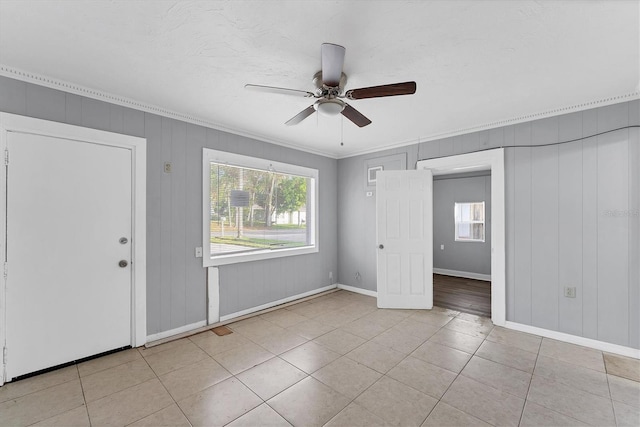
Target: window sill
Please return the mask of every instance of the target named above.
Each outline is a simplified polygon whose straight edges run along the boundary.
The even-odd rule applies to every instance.
[[[305,246],[307,247],[272,250],[267,250],[252,252],[248,254],[236,254],[222,255],[211,258],[203,258],[203,267],[213,267],[232,264],[254,261],[277,258],[316,253],[319,251],[317,246]]]

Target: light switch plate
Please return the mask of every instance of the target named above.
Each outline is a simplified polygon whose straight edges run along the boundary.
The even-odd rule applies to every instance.
[[[201,247],[196,247],[195,250],[195,257],[198,258],[202,258],[203,256],[203,248]]]

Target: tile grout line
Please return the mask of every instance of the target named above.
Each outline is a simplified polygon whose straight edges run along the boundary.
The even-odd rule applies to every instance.
[[[332,363],[336,360],[338,360],[342,357],[346,357],[350,360],[371,370],[381,375],[381,377],[379,378],[370,385],[360,392],[357,396],[352,399],[350,399],[349,403],[336,414],[326,422],[329,422],[344,410],[348,406],[352,403],[354,403],[357,398],[364,393],[370,388],[377,383],[383,378],[387,376],[386,374],[392,369],[408,357],[411,353],[408,354],[396,364],[391,368],[384,373],[379,372],[374,369],[362,364],[359,362],[352,359],[347,356],[349,352],[346,354],[342,355],[333,361],[317,369],[311,373],[304,372],[307,376],[299,381],[291,385],[270,398],[270,400],[297,384],[309,377],[319,382],[328,387],[334,392],[348,399],[350,398],[334,389],[320,380],[314,377],[313,374],[318,371]],[[404,320],[410,317],[411,315],[404,317],[393,325],[388,328],[384,329],[384,331],[377,335],[372,338],[368,339],[363,343],[351,350],[353,351],[362,346],[373,340],[374,338],[396,326]],[[335,328],[332,330],[320,335],[312,340],[306,342],[310,342],[320,337],[328,334],[337,330],[341,330],[339,329],[346,325],[335,327],[332,325],[328,325]],[[361,319],[367,315],[371,313],[377,311],[374,309],[353,320],[347,323],[356,321]],[[266,401],[262,401],[265,403],[277,413],[286,420],[283,414],[281,414]],[[279,355],[274,355],[287,363],[292,364],[279,356],[287,351],[285,351]],[[400,383],[413,389],[414,388],[401,382]],[[327,348],[319,343],[315,343],[320,346]],[[396,381],[398,381],[390,377],[386,377]],[[426,394],[418,390],[421,393],[426,395]],[[438,330],[442,329],[443,325]],[[342,309],[335,309],[340,311]],[[295,367],[299,370],[301,368]],[[363,337],[359,336],[359,337],[364,339]],[[365,408],[369,413],[369,410]],[[319,317],[320,315],[313,318]],[[376,416],[378,415],[371,413]],[[425,343],[428,339],[424,341]],[[300,347],[298,346],[293,348]],[[269,320],[263,319],[267,321]],[[357,336],[359,335],[353,334]],[[332,351],[334,350],[328,349]]]
[[[285,353],[312,341],[316,344],[322,347],[338,354],[337,358],[310,373],[304,372],[304,377],[269,398],[269,400],[289,389],[309,377],[310,377],[329,388],[334,393],[347,398],[348,403],[326,422],[330,422],[345,410],[350,405],[356,401],[360,396],[368,391],[371,387],[379,382],[385,377],[390,380],[397,381],[401,384],[414,390],[424,395],[434,398],[432,395],[416,389],[412,386],[401,381],[395,379],[387,374],[404,361],[411,357],[418,347],[428,342],[452,349],[456,349],[444,343],[439,343],[431,340],[435,335],[444,329],[470,337],[483,338],[479,344],[459,372],[456,373],[447,369],[434,364],[427,360],[418,359],[426,363],[456,374],[454,378],[439,398],[435,398],[436,402],[426,415],[424,422],[433,412],[435,408],[450,389],[455,381],[461,376],[468,377],[462,373],[473,358],[477,357],[497,364],[503,366],[526,372],[514,367],[497,362],[478,355],[478,352],[484,343],[488,341],[502,345],[512,347],[510,344],[497,342],[488,339],[492,331],[496,330],[494,325],[488,333],[481,333],[480,336],[474,335],[468,331],[464,332],[448,327],[454,319],[465,321],[465,323],[485,325],[481,323],[459,317],[463,313],[459,312],[454,316],[444,315],[449,317],[448,322],[440,326],[414,319],[412,313],[401,317],[391,321],[392,325],[386,328],[381,332],[370,338],[365,339],[363,343],[351,350],[345,354],[334,350],[314,340],[337,331],[345,333],[352,333],[343,328],[354,322],[358,321],[379,310],[374,308],[337,327],[332,325],[327,325],[333,329],[317,336],[312,339],[308,339],[303,336],[304,342],[277,354],[271,352],[248,336],[244,335],[240,332],[235,331],[240,336],[245,338],[274,356],[268,360],[274,358],[278,358],[286,363],[295,367],[300,370],[297,366],[292,364],[281,357]],[[387,345],[386,346],[373,341],[381,335],[395,328],[407,320],[409,320],[436,328],[436,331],[431,335],[427,339],[423,340],[419,337],[410,334],[406,334],[411,337],[419,338],[421,342],[419,346],[408,353],[403,352],[403,357],[389,369],[382,373],[347,356],[352,351],[370,342],[391,349],[396,349]],[[331,386],[314,377],[314,373],[344,357],[381,375],[377,380],[362,390],[353,398],[346,397]],[[242,373],[255,367],[261,365],[259,363],[235,374],[229,372],[230,377],[216,383],[204,389],[205,390],[231,378],[233,378],[245,386],[251,391],[253,395],[256,395],[261,403],[228,422],[231,422],[245,415],[265,403],[270,408],[286,420],[287,419],[278,412],[261,397],[250,387],[242,382],[238,376]],[[534,372],[531,373],[531,377],[526,395],[523,408],[520,414],[520,424],[522,422],[527,402],[536,403],[528,399],[531,392],[533,377],[537,366],[540,360],[540,356],[542,355],[543,345],[546,338],[530,334],[526,334],[539,338],[540,341],[537,347],[536,356],[534,366]],[[150,365],[145,356],[141,354],[140,349],[133,349],[138,352],[138,356],[144,359],[145,363],[153,373],[154,377],[160,382],[164,390],[168,393],[171,398],[172,404],[158,410],[141,418],[143,419],[159,412],[169,407],[173,404],[177,405],[185,419],[190,420],[182,410],[156,372]],[[611,388],[608,375],[606,369],[606,362],[604,359],[604,352],[599,351],[605,370],[605,376],[607,377],[608,399],[611,403],[614,414],[614,420],[617,421],[617,416],[613,407],[613,400],[611,396]],[[91,419],[89,415],[87,403],[82,380],[79,370],[79,365],[75,364],[75,369],[79,379],[83,395],[83,400],[88,420],[91,425]],[[192,343],[197,348],[204,352],[208,358],[219,364],[215,357],[209,353],[192,340],[188,338],[186,341]],[[99,370],[88,375],[86,377],[100,373],[135,361],[129,360],[111,367]],[[268,324],[275,325],[293,335],[297,336],[296,332],[290,331],[286,328],[281,326],[276,323],[266,319],[262,319]],[[576,419],[572,417],[556,410],[544,407],[545,409],[553,413],[559,414],[571,418]],[[305,318],[304,320],[299,320],[299,323],[311,320],[326,325],[325,323],[316,320],[303,315],[299,315]],[[351,303],[355,303],[358,301],[351,301],[341,307],[333,310],[341,311],[348,307]],[[585,366],[572,364],[574,366],[578,368],[590,369],[591,371],[602,372]],[[146,381],[141,382],[117,391],[118,392],[137,386],[146,382]],[[547,356],[554,360],[563,363],[570,363],[566,361],[552,356]],[[178,367],[170,372],[174,371],[199,362],[188,363],[188,365]],[[153,354],[159,354],[167,352],[174,349],[169,348]],[[487,387],[496,389],[495,387],[476,380],[474,380]],[[479,418],[464,411],[463,411],[462,412],[474,418]],[[365,408],[366,411],[380,418],[379,416]],[[202,392],[203,390],[190,394],[189,396]],[[568,384],[561,383],[565,386],[575,388]],[[354,335],[363,339],[365,338],[355,334]],[[597,395],[593,395],[602,398],[604,396]],[[77,408],[72,408],[66,413]],[[586,392],[586,390],[576,389]],[[513,393],[505,392],[510,395]],[[399,334],[404,331],[398,331]],[[68,382],[67,380],[61,384]],[[52,387],[44,387],[47,389]],[[521,399],[521,397],[513,395]],[[135,420],[134,423],[140,420]],[[221,365],[226,371],[225,367]]]
[[[611,388],[609,380],[609,376],[610,374],[608,373],[606,359],[604,355],[604,352],[601,352],[603,360],[603,364],[605,369],[605,376],[606,378],[610,401],[611,401],[612,411],[614,415],[614,420],[617,426],[619,425],[618,420],[618,415],[616,409],[615,410],[614,400],[611,394]]]
[[[524,414],[525,408],[526,410],[527,403],[529,400],[529,396],[531,389],[531,383],[533,382],[533,378],[537,365],[539,359],[540,353],[542,346],[542,340],[540,340],[540,344],[538,348],[538,350],[536,354],[536,358],[531,376],[528,387],[527,392],[525,396],[523,408],[520,417],[518,424],[519,425],[521,425]]]
[[[149,368],[153,373],[155,377],[169,396],[173,402],[175,404],[185,417],[188,421],[188,419],[180,407],[177,402],[161,380],[159,376],[156,372],[150,365],[146,358],[141,354],[142,358]],[[150,414],[148,414],[139,419],[132,422],[127,425],[129,425],[139,421],[147,417],[155,414],[167,408],[172,405],[168,405],[168,406],[160,409]],[[160,353],[162,352],[157,352]]]
[[[473,358],[481,346],[486,340],[488,333],[487,335],[476,349],[474,352],[457,374],[453,381],[449,385],[442,395],[438,400],[438,402],[422,422],[424,423],[435,407],[440,403],[455,381],[461,376],[463,371]],[[456,409],[468,415],[477,419],[481,419],[478,417],[473,415],[466,412],[461,409],[454,406],[450,405]],[[448,323],[447,322],[441,329],[445,327]],[[483,419],[482,421],[486,422],[489,424],[491,424]],[[495,324],[491,329],[495,328]],[[457,318],[457,314],[456,316],[453,318]],[[448,404],[445,401],[444,404]]]
[[[333,329],[322,334],[310,340],[305,337],[301,337],[308,341],[302,343],[284,351],[279,354],[275,354],[258,343],[253,340],[250,336],[242,334],[242,332],[238,331],[234,331],[254,343],[268,352],[274,354],[274,357],[269,359],[277,358],[301,371],[306,375],[302,378],[269,398],[268,400],[270,400],[281,394],[292,387],[298,384],[302,381],[310,377],[328,387],[333,391],[343,396],[343,395],[329,386],[323,383],[319,380],[312,376],[313,373],[308,373],[296,366],[281,357],[284,353],[288,352],[308,343],[311,342],[320,337],[328,334],[337,330],[342,326],[336,327],[332,325],[328,325],[335,329]],[[246,384],[239,378],[236,376],[242,373],[254,368],[261,364],[257,364],[242,371],[237,374],[231,374],[233,378],[235,378],[261,400],[263,402],[261,404],[242,414],[237,417],[233,420],[226,424],[228,424],[234,421],[250,412],[259,406],[265,404],[275,412],[286,421],[289,422],[285,415],[279,412],[265,400],[260,396],[259,396]],[[288,329],[279,325],[274,322],[270,321],[266,318],[262,318],[261,316],[257,316],[263,320],[267,322],[282,328],[287,331]],[[325,313],[315,316],[312,318],[299,314],[300,316],[305,317],[309,320],[313,320],[317,317]],[[350,321],[351,322],[358,320],[363,317],[370,313],[368,312],[355,319]],[[316,344],[328,349],[329,351],[334,351],[318,343],[314,343]],[[337,310],[341,310],[345,307],[340,308],[331,310],[332,311]],[[300,336],[294,332],[288,331],[293,334]],[[321,367],[313,372],[315,372],[323,368]],[[339,355],[341,356],[334,360],[336,360],[345,355]],[[324,323],[319,322],[319,323],[327,325]],[[325,366],[329,365],[332,361]]]
[[[363,394],[374,385],[379,382],[385,377],[391,380],[396,381],[403,385],[408,387],[420,393],[435,399],[437,400],[437,402],[434,406],[429,412],[424,419],[423,419],[421,424],[423,424],[429,416],[433,410],[441,400],[441,398],[437,398],[428,394],[423,392],[423,391],[415,389],[414,387],[401,381],[395,379],[387,375],[390,371],[396,367],[405,360],[409,357],[410,357],[413,352],[413,351],[408,354],[407,353],[403,359],[402,359],[392,367],[385,372],[386,373],[381,373],[382,375],[381,377],[365,389],[354,398],[349,404],[350,404],[356,400],[359,396]],[[441,330],[446,327],[446,325],[459,315],[462,312],[458,312],[458,315],[454,316],[448,316],[452,318],[449,321],[443,325],[438,327],[437,331],[432,335],[430,337],[423,341],[422,345],[430,340],[431,337]],[[446,392],[451,385],[460,374],[461,373],[457,373],[456,376],[442,396],[443,397]],[[428,362],[424,361],[424,362],[442,369],[447,369],[432,364]],[[394,327],[398,325],[397,324],[402,322],[402,320],[395,325],[390,328],[386,329],[385,332]],[[436,326],[425,322],[420,322],[432,326]],[[371,338],[367,342],[372,341],[375,337]],[[411,317],[411,315],[407,317],[403,319],[403,320],[407,319]],[[378,373],[380,373],[379,371],[375,371],[375,369],[369,368],[371,369]],[[354,360],[354,362],[360,364],[360,363]],[[365,343],[361,344],[363,345],[367,343],[365,341]],[[379,333],[376,337],[380,335]],[[345,355],[345,357],[349,357],[347,356]],[[370,411],[366,410],[369,412],[372,412]],[[336,417],[334,415],[334,417],[332,419]],[[383,331],[381,334],[384,333]],[[341,410],[339,413],[342,412]],[[458,310],[453,310],[456,311]],[[453,347],[448,347],[451,348]],[[465,365],[466,367],[466,362]],[[365,366],[367,365],[362,365]],[[338,415],[337,413],[336,416]]]
[[[81,389],[83,398],[85,412],[86,412],[90,427],[92,424],[91,419],[88,408],[88,402],[87,402],[83,383],[82,378],[80,374],[78,364],[75,364],[76,371],[78,375],[78,379],[80,384]]]
[[[600,371],[575,364],[547,355],[541,355],[540,352],[542,349],[542,342],[541,340],[540,350],[536,359],[536,367],[540,356],[546,357],[563,363],[567,363],[579,368],[587,369],[599,373],[603,373]],[[574,389],[588,394],[597,398],[606,399],[604,396],[592,393],[592,392],[575,387],[572,385],[559,381],[560,384],[568,388]],[[543,404],[531,401],[531,402],[543,407],[548,410],[566,417],[570,418],[579,422],[584,422],[572,416],[552,408],[549,408]],[[609,400],[611,401],[612,411],[614,414],[614,421],[616,420],[615,409],[613,406],[613,399],[611,399],[609,382],[607,372],[604,373],[607,380],[607,385],[609,396]],[[535,373],[535,368],[532,377],[532,381],[534,375],[540,378],[555,380],[555,378],[548,378]],[[530,386],[525,403],[529,401],[528,397],[530,390]],[[603,357],[603,365],[604,363],[604,352],[600,351],[600,352]],[[606,364],[605,366],[605,370],[606,372]]]

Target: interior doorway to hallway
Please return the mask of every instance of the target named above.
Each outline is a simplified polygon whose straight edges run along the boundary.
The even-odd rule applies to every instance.
[[[490,294],[491,308],[491,319],[494,325],[502,326],[506,325],[506,254],[505,244],[506,240],[505,219],[505,180],[504,149],[500,148],[490,150],[418,161],[415,169],[430,169],[434,176],[450,174],[456,174],[479,171],[491,171],[491,220],[492,224],[491,235],[491,282],[488,282],[491,290]]]

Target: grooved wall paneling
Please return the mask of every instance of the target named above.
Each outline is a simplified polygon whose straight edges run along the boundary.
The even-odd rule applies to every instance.
[[[559,316],[558,331],[578,335],[582,334],[582,315],[583,293],[582,285],[583,279],[582,273],[583,226],[582,203],[583,199],[582,176],[582,163],[581,142],[576,142],[558,147],[559,153],[558,168],[559,172],[558,181],[558,269],[558,288],[555,293],[559,304],[559,313],[563,312],[563,316]],[[576,298],[564,298],[564,287],[576,287]]]
[[[311,154],[192,124],[0,76],[0,111],[147,138],[147,331],[149,335],[207,320],[206,275],[201,258],[195,258],[194,248],[202,245],[202,188],[201,159],[203,147],[261,157],[319,169],[319,253],[231,265],[220,267],[220,312],[222,316],[326,286],[330,270],[337,281],[337,160]],[[172,162],[172,173],[164,173],[164,162]]]
[[[505,150],[506,232],[506,290],[507,320],[640,349],[640,183],[639,128],[617,129],[640,124],[640,101],[637,100],[499,128],[417,144],[406,147],[409,168],[415,168],[414,152],[419,147],[420,159],[463,153],[486,147],[516,146]],[[375,254],[375,249],[353,243],[365,236],[375,234],[375,219],[370,201],[362,195],[349,170],[361,168],[367,156],[357,156],[339,160],[339,221],[355,227],[342,227],[339,237],[340,269],[340,282],[349,285],[375,291],[375,263],[365,262]],[[565,298],[563,289],[568,286],[576,288],[576,298]],[[395,149],[378,152],[377,156],[399,152]],[[552,144],[571,140],[578,140],[561,146]],[[354,277],[357,270],[362,278],[359,283]]]
[[[593,339],[598,339],[598,317],[597,313],[598,301],[598,208],[598,170],[597,147],[597,137],[584,139],[582,153],[583,165],[582,174],[583,186],[582,209],[582,220],[583,224],[582,237],[583,244],[582,251],[582,264],[583,272],[582,277],[583,303],[582,307],[583,329],[582,336]]]
[[[557,330],[558,326],[558,299],[557,291],[559,287],[558,280],[558,235],[560,226],[558,219],[558,146],[553,146],[532,149],[531,202],[532,213],[531,218],[531,303],[532,325],[546,329]]]
[[[640,129],[629,129],[629,154],[628,158],[629,176],[629,213],[628,217],[629,229],[629,249],[628,254],[629,276],[628,311],[629,309],[629,346],[636,348],[640,348],[640,261],[640,239],[637,237],[640,236],[640,197]],[[630,113],[635,113],[635,117],[630,114],[630,122],[640,124],[640,114],[636,108],[634,112],[630,107]]]
[[[629,206],[628,191],[628,130],[598,136],[598,234],[598,263],[598,339],[624,345],[628,344],[628,323],[629,319],[628,294],[629,277],[628,261],[629,218],[627,214]]]
[[[514,182],[515,198],[511,201],[507,201],[508,205],[514,204],[514,226],[512,230],[514,242],[514,288],[515,300],[513,321],[530,325],[532,321],[532,278],[533,274],[532,267],[532,226],[533,222],[532,189],[532,148],[516,148],[515,153],[515,175],[511,178]],[[507,182],[510,177],[506,177]],[[509,230],[506,235],[510,235]]]
[[[362,174],[366,160],[389,155],[406,154],[408,169],[414,169],[417,160],[480,150],[488,147],[517,146],[506,150],[506,272],[507,320],[533,325],[636,348],[640,348],[640,238],[639,129],[625,129],[597,136],[589,136],[640,123],[640,104],[638,100],[408,146],[339,160],[331,159],[47,88],[0,76],[0,111],[145,137],[148,143],[147,164],[147,306],[148,334],[153,334],[206,319],[206,276],[199,260],[192,255],[195,247],[201,245],[200,159],[202,146],[318,168],[320,172],[319,253],[220,267],[220,315],[225,315],[328,285],[331,270],[335,282],[376,291],[375,224],[375,189],[372,197],[366,197]],[[564,286],[576,286],[576,298],[564,298]],[[567,145],[540,147],[540,145],[588,137]],[[172,161],[173,173],[163,173],[163,163]]]

